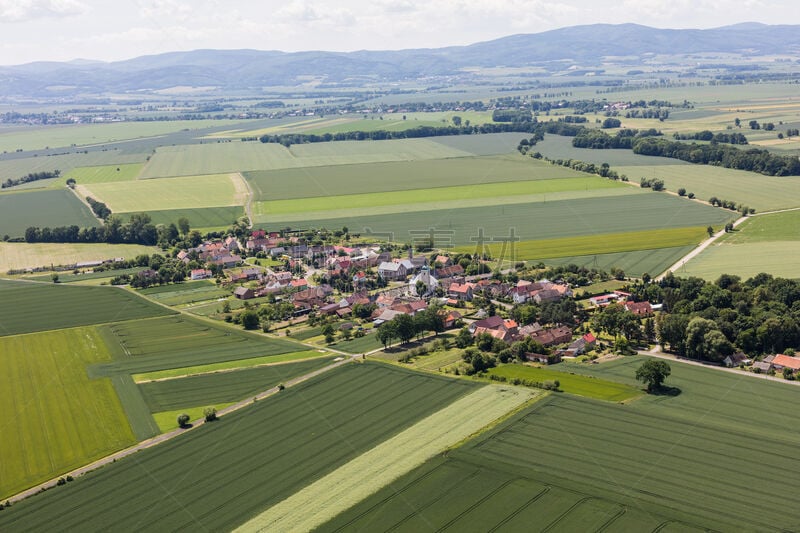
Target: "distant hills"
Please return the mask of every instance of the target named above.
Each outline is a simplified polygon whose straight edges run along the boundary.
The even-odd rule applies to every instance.
[[[368,79],[392,81],[462,74],[465,67],[478,67],[546,65],[552,62],[572,61],[585,66],[599,63],[605,56],[623,57],[632,64],[651,54],[738,53],[760,55],[780,53],[800,54],[800,26],[743,23],[714,29],[659,29],[635,24],[574,26],[535,34],[520,34],[471,45],[433,49],[412,49],[396,51],[361,51],[346,53],[315,51],[288,53],[273,51],[239,50],[202,50],[168,53],[108,63],[82,60],[66,62],[40,62],[0,68],[0,95],[53,96],[71,94],[125,93],[156,90],[179,86],[212,86],[231,90],[295,84],[311,75],[329,83],[357,85]]]

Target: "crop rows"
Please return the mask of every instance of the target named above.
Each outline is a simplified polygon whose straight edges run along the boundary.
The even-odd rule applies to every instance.
[[[101,225],[93,215],[89,208],[80,201],[74,194],[66,190],[41,190],[27,192],[0,194],[0,237],[7,235],[11,237],[24,237],[26,228],[33,226],[40,227],[50,227],[75,225],[79,227],[96,227]]]
[[[0,529],[22,530],[41,529],[57,520],[60,528],[93,531],[127,529],[164,531],[192,527],[199,523],[211,530],[229,529],[274,504],[426,416],[447,405],[473,388],[473,384],[413,373],[382,365],[353,363],[245,409],[160,446],[143,451],[60,488],[18,504],[0,514]]]
[[[104,323],[119,320],[126,320],[167,315],[171,312],[133,293],[120,289],[107,287],[69,286],[61,286],[50,284],[6,281],[0,280],[0,336]]]

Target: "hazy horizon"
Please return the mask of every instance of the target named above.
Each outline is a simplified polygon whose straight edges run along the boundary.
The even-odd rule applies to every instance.
[[[770,24],[800,24],[800,4],[790,0],[745,0],[733,9],[718,0],[654,0],[646,3],[634,0],[562,0],[558,1],[534,0],[443,0],[432,3],[415,0],[342,0],[332,7],[319,0],[262,1],[241,0],[224,3],[212,0],[146,0],[122,3],[109,3],[96,0],[0,0],[0,29],[4,35],[0,48],[0,65],[16,65],[39,61],[61,61],[84,60],[109,62],[169,52],[203,49],[247,49],[291,52],[317,50],[344,52],[360,50],[393,50],[467,45],[520,33],[538,33],[565,27],[598,23],[633,23],[659,28],[682,29],[706,29],[747,22]],[[55,40],[42,40],[42,35],[56,36]]]

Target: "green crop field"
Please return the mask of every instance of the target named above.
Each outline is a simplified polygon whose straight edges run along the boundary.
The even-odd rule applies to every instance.
[[[488,374],[504,377],[510,380],[514,378],[542,382],[549,380],[558,380],[560,384],[559,388],[567,393],[586,397],[615,402],[625,402],[641,396],[641,390],[632,386],[590,376],[575,375],[546,368],[518,364],[498,366],[490,370]]]
[[[66,186],[66,180],[70,178],[75,179],[78,184],[104,183],[135,180],[143,168],[143,163],[125,164],[75,168],[56,180],[53,186]]]
[[[211,530],[229,530],[265,510],[475,389],[477,384],[430,375],[422,375],[381,364],[350,364],[287,390],[173,440],[107,466],[68,485],[16,504],[0,514],[0,530],[38,530],[58,522],[59,528],[92,531],[124,529],[149,530],[171,530],[193,527],[198,523]]]
[[[512,156],[492,156],[393,162],[351,165],[326,166],[309,168],[253,172],[244,174],[253,189],[255,200],[268,201],[375,193],[394,192],[435,187],[458,187],[472,185],[534,180],[550,180],[560,178],[573,178],[586,175],[579,172],[546,163]]]
[[[0,374],[0,398],[6,410],[0,430],[3,436],[0,440],[0,498],[6,497],[136,442],[134,436],[110,381],[106,379],[93,380],[87,377],[86,365],[109,360],[110,355],[93,327],[68,330],[7,337],[0,337],[0,363],[4,371]]]
[[[271,217],[279,217],[291,214],[304,214],[316,211],[334,212],[338,210],[344,212],[371,212],[376,208],[383,208],[396,212],[408,211],[407,207],[417,210],[425,210],[431,207],[423,205],[433,203],[443,206],[485,205],[489,203],[506,205],[512,203],[528,203],[534,201],[541,201],[548,196],[559,198],[558,193],[591,191],[594,196],[602,196],[605,189],[613,189],[632,194],[636,190],[624,184],[599,177],[577,177],[569,178],[467,185],[420,189],[407,189],[403,191],[342,195],[334,195],[300,199],[259,202],[256,206],[256,212]]]
[[[399,161],[471,156],[471,153],[447,147],[425,139],[403,139],[382,141],[348,141],[294,145],[288,149],[279,144],[266,144],[258,142],[231,142],[163,147],[158,150],[145,167],[141,177],[149,178],[249,171],[366,163],[389,161]]]
[[[93,167],[97,166],[142,163],[147,159],[148,153],[128,153],[115,148],[104,151],[95,151],[86,153],[75,151],[71,153],[41,157],[35,157],[4,159],[0,155],[0,176],[4,180],[8,178],[18,178],[33,172],[61,170],[62,176],[79,167]]]
[[[78,274],[68,273],[58,273],[58,284],[71,283],[77,283],[86,281],[101,280],[107,280],[116,276],[125,275],[132,275],[140,272],[147,267],[135,267],[133,268],[110,270],[99,270],[95,272],[90,270],[85,271],[81,269]],[[23,279],[34,281],[52,282],[52,274],[42,274],[44,275],[27,276]]]
[[[331,352],[320,349],[285,353],[277,355],[272,355],[201,365],[175,368],[164,370],[136,374],[132,376],[136,383],[140,383],[168,378],[180,378],[194,375],[256,367],[275,364],[280,364],[316,358],[332,356]]]
[[[775,494],[792,494],[800,488],[800,459],[792,452],[800,442],[786,410],[768,406],[791,405],[797,391],[790,385],[673,362],[667,384],[680,390],[678,396],[646,396],[624,405],[557,394],[552,394],[492,431],[443,456],[432,460],[323,525],[320,530],[388,530],[411,531],[440,529],[469,530],[588,531],[795,530],[800,522],[800,511],[789,508]],[[644,358],[632,357],[598,365],[561,364],[552,367],[636,385],[633,374]],[[779,471],[768,464],[780,458]]]
[[[144,321],[132,321],[104,326],[100,330],[112,350],[115,362],[89,369],[95,375],[134,374],[194,366],[302,351],[308,348],[293,342],[271,338],[180,315]]]
[[[0,280],[0,336],[106,323],[114,321],[169,315],[170,311],[126,290],[117,288],[46,284],[42,283]]]
[[[74,265],[79,262],[106,260],[112,260],[116,258],[132,259],[139,255],[145,254],[149,255],[160,252],[160,248],[137,245],[66,243],[34,243],[0,242],[0,272],[5,272],[12,269],[18,269],[45,267],[64,265]]]
[[[167,285],[140,290],[139,293],[147,297],[165,305],[173,306],[228,297],[231,293],[230,290],[220,288],[212,282],[207,280],[196,281],[179,284]]]
[[[202,232],[211,231],[216,229],[223,230],[227,230],[234,223],[245,214],[242,206],[229,206],[209,207],[192,209],[188,208],[150,211],[146,211],[146,214],[150,216],[153,224],[163,224],[168,225],[172,223],[176,223],[180,218],[187,218],[190,224],[192,230],[198,229]]]
[[[643,250],[650,250],[697,245],[707,237],[706,227],[690,227],[686,228],[674,228],[644,231],[582,236],[566,238],[519,242],[514,247],[513,253],[508,248],[498,244],[489,245],[488,250],[492,257],[499,258],[505,253],[505,260],[513,262],[520,260],[539,260],[568,257],[616,253]],[[469,248],[465,247],[459,251],[473,251]]]
[[[331,219],[308,219],[304,222],[275,221],[267,227],[273,228],[289,226],[297,229],[316,228],[340,228],[345,225],[353,232],[393,232],[394,240],[405,241],[421,232],[420,239],[432,230],[443,233],[435,235],[435,244],[442,244],[466,245],[473,243],[482,229],[489,245],[492,238],[508,237],[512,227],[516,236],[523,240],[545,239],[660,229],[664,228],[713,225],[717,227],[736,217],[734,213],[672,196],[653,192],[648,193],[523,204],[497,205],[473,208],[448,209],[366,216],[355,215]]]
[[[195,129],[213,126],[223,126],[229,124],[237,124],[242,121],[204,120],[192,121],[150,121],[101,124],[65,125],[33,127],[8,133],[0,133],[0,151],[33,150],[47,148],[92,145],[124,140],[156,136],[188,129]]]
[[[529,138],[529,134],[519,133],[500,133],[496,134],[474,135],[445,136],[432,138],[430,140],[446,146],[471,153],[477,156],[496,155],[512,153],[516,153],[519,142],[523,139]]]
[[[151,412],[155,413],[193,407],[200,405],[218,404],[246,399],[292,378],[303,375],[323,367],[330,363],[331,358],[316,358],[312,360],[250,368],[138,384],[140,390]]]
[[[713,196],[743,204],[760,211],[800,207],[800,177],[780,177],[766,176],[756,173],[706,165],[681,164],[675,165],[641,166],[626,166],[614,167],[618,172],[627,174],[630,180],[637,183],[641,177],[656,178],[664,180],[666,188],[673,192],[684,187],[687,192],[694,192],[699,199],[707,200]]]
[[[155,180],[140,180],[110,183],[97,183],[84,186],[79,184],[77,188],[87,195],[104,202],[115,213],[189,209],[208,207],[243,205],[245,198],[241,191],[240,178],[236,175],[221,174],[219,175],[207,175]]]
[[[572,264],[588,268],[595,268],[608,271],[613,267],[621,268],[627,275],[640,276],[645,273],[656,275],[664,271],[692,250],[695,246],[690,246],[613,253],[555,258],[541,261],[548,265],[554,266]]]
[[[715,281],[723,273],[738,275],[745,279],[762,272],[766,272],[776,276],[796,279],[800,277],[800,211],[788,211],[780,213],[768,214],[751,217],[734,231],[725,235],[683,266],[676,274],[683,276],[696,276]]]
[[[43,227],[67,226],[74,225],[81,227],[97,227],[101,224],[94,216],[89,208],[85,205],[72,193],[66,190],[43,190],[10,194],[0,194],[0,237],[7,234],[11,237],[23,237],[27,228],[32,226]]]

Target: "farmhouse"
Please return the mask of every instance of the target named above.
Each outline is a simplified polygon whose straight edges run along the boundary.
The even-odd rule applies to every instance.
[[[245,287],[237,287],[234,291],[234,296],[239,299],[244,300],[251,299],[255,297],[255,293],[252,289]]]
[[[441,268],[435,269],[435,276],[440,279],[456,277],[464,275],[464,269],[461,265],[455,264],[457,265],[448,266]]]
[[[625,309],[636,315],[640,317],[648,317],[653,315],[653,310],[649,301],[639,302],[626,301],[624,304]]]
[[[800,358],[791,357],[783,354],[777,354],[772,361],[772,365],[776,371],[781,371],[785,368],[789,368],[794,372],[800,370]]]
[[[199,280],[208,279],[212,277],[212,271],[205,269],[193,269],[190,273],[190,280]]]
[[[745,354],[741,352],[737,352],[727,356],[723,361],[726,367],[737,367],[741,365],[748,365],[752,362],[750,358]]]
[[[408,273],[408,269],[403,263],[397,262],[382,262],[378,268],[378,274],[387,281],[395,281],[405,279]]]
[[[564,344],[570,342],[572,338],[572,330],[566,326],[556,326],[558,327],[544,329],[531,335],[531,338],[545,346],[552,346],[560,344]]]
[[[461,301],[471,301],[473,298],[473,289],[474,285],[470,283],[458,284],[460,283],[451,283],[448,289],[448,296],[454,299]]]

